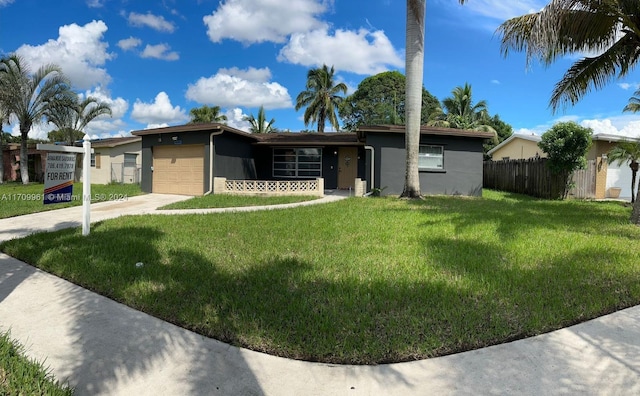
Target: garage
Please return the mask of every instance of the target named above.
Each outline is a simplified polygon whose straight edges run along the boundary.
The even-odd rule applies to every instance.
[[[153,147],[153,163],[152,192],[155,193],[189,195],[202,195],[204,192],[204,145],[163,145]]]

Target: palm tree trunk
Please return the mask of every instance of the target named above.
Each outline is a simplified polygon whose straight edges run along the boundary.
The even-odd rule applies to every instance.
[[[631,223],[640,226],[640,200],[636,200],[633,205],[633,208],[631,216]]]
[[[418,163],[422,96],[424,51],[424,21],[426,10],[426,0],[407,0],[406,29],[406,64],[405,68],[406,74],[406,126],[405,137],[406,159],[405,182],[404,190],[401,196],[409,198],[417,198],[421,196]]]
[[[28,152],[27,147],[28,133],[30,129],[31,125],[30,123],[20,123],[21,138],[20,159],[20,171],[21,179],[23,184],[29,184],[28,163]]]
[[[0,118],[0,184],[3,184],[4,180],[4,153],[3,149],[4,143],[3,139],[4,137],[4,132],[2,129],[2,121]]]

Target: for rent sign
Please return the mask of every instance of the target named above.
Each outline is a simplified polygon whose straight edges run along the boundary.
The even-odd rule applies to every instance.
[[[49,152],[47,156],[45,176],[44,204],[67,202],[72,200],[73,183],[74,179],[76,158],[76,154],[70,153],[57,153]]]

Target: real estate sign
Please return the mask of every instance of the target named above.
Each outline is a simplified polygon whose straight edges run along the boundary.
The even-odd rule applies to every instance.
[[[44,204],[48,204],[66,202],[72,201],[73,184],[75,174],[76,154],[72,153],[48,152],[47,156],[45,174]]]

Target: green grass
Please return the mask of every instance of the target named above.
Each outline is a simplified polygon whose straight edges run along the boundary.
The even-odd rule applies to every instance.
[[[277,211],[171,216],[131,216],[98,223],[86,238],[76,228],[7,242],[0,247],[6,253],[135,308],[210,337],[271,354],[313,361],[362,364],[406,361],[455,353],[544,333],[640,303],[640,228],[628,224],[630,208],[618,202],[545,201],[486,190],[484,198],[430,197],[416,202],[390,198],[352,198],[335,203]]]
[[[51,204],[43,205],[44,184],[38,183],[33,183],[26,185],[11,182],[11,183],[0,184],[0,218],[4,218],[69,207],[82,205],[83,187],[82,183],[75,183],[73,189],[73,201],[69,203]],[[139,184],[114,184],[102,185],[94,184],[91,189],[92,203],[133,196],[142,194]]]
[[[40,363],[29,359],[25,356],[23,347],[10,338],[9,333],[0,333],[0,395],[45,395],[49,396],[66,395],[72,395],[74,391],[66,385],[63,385],[53,378],[47,369]]]
[[[312,196],[245,196],[225,194],[215,194],[195,197],[185,201],[178,202],[164,206],[158,209],[196,209],[217,208],[240,207],[284,204],[301,202],[313,200],[319,198]]]

